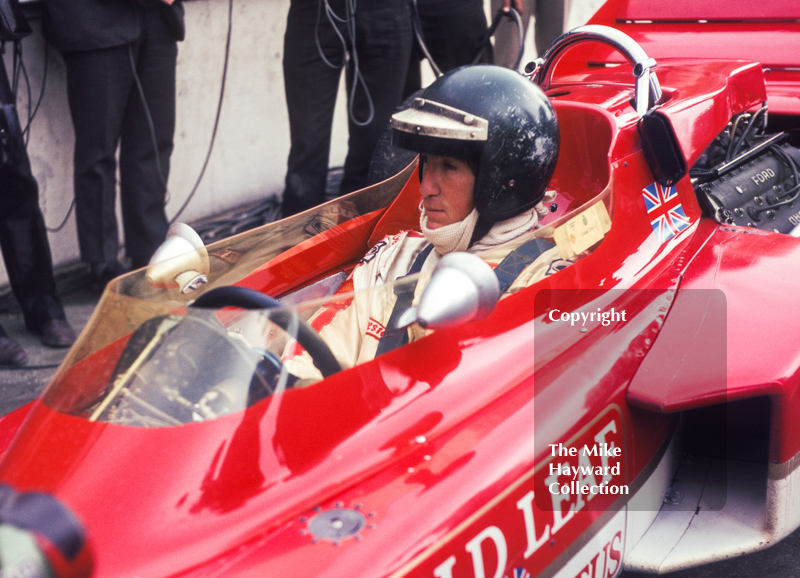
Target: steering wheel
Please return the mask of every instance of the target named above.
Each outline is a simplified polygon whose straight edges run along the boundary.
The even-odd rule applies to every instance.
[[[342,370],[341,366],[326,343],[310,325],[297,315],[295,311],[288,309],[276,299],[252,289],[236,286],[224,286],[207,291],[189,306],[196,308],[208,308],[237,307],[250,310],[255,309],[270,309],[270,320],[287,332],[291,326],[297,327],[297,341],[309,354],[314,364],[324,377],[328,377]]]
[[[653,106],[662,102],[662,91],[654,70],[656,66],[655,60],[649,57],[638,43],[625,33],[610,27],[599,25],[586,25],[574,29],[557,38],[543,56],[527,66],[526,71],[543,90],[547,90],[550,86],[555,66],[569,48],[580,42],[593,41],[601,42],[611,46],[620,52],[632,64],[635,80],[635,107],[639,117],[643,117]]]

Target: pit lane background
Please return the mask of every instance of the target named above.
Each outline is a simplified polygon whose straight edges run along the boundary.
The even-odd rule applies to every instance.
[[[289,129],[284,95],[282,66],[283,40],[290,0],[233,0],[228,68],[217,134],[208,165],[194,195],[179,220],[190,223],[267,199],[282,192],[289,145]],[[21,76],[17,105],[23,125],[42,94],[41,103],[29,129],[28,151],[40,188],[40,204],[47,223],[54,264],[58,271],[78,262],[79,255],[72,202],[72,157],[74,137],[67,103],[65,69],[60,54],[52,48],[46,49],[41,29],[41,1],[21,0],[34,32],[22,41],[22,56],[30,90]],[[177,76],[177,123],[166,213],[171,220],[185,203],[202,170],[209,147],[218,107],[228,33],[229,0],[186,0],[187,39],[179,45]],[[343,165],[347,139],[345,96],[342,86],[337,103],[330,167]],[[567,28],[583,25],[601,4],[603,0],[571,0]],[[536,56],[530,32],[523,65]],[[7,290],[8,280],[5,268],[0,266],[0,292]],[[12,47],[7,44],[4,59],[10,72],[12,61]],[[426,70],[425,82],[430,82],[434,75]],[[490,0],[485,0],[488,18]]]
[[[289,0],[234,0],[229,65],[219,128],[208,168],[196,194],[180,219],[191,223],[281,193],[289,145],[289,129],[283,90],[282,47]],[[228,0],[186,0],[187,39],[179,47],[177,129],[169,185],[171,193],[166,212],[171,219],[185,201],[195,183],[208,150],[218,103],[228,29]],[[41,31],[40,4],[39,0],[21,0],[35,33],[22,41],[23,57],[34,107],[45,81],[42,102],[31,125],[28,150],[40,188],[40,204],[49,228],[53,229],[62,224],[72,202],[72,150],[74,139],[67,105],[64,64],[58,52],[46,50]],[[753,578],[800,577],[800,532],[795,533],[767,551],[670,575],[676,578]],[[0,397],[0,416],[36,397],[54,372],[64,352],[40,347],[36,339],[24,333],[16,334],[40,370],[19,372],[5,370]],[[60,230],[48,233],[56,267],[62,269],[69,268],[79,257],[73,213]],[[345,92],[339,91],[330,166],[341,166],[346,152]],[[79,328],[84,324],[94,308],[95,298],[80,291],[66,295],[69,319]],[[571,0],[566,29],[584,24],[601,4],[603,0]],[[19,92],[18,105],[24,126],[29,104],[25,85]],[[529,32],[523,64],[537,55]],[[7,274],[0,264],[0,292],[7,291]],[[4,325],[12,328],[22,323],[12,315],[4,317]],[[4,54],[7,68],[11,70],[11,49]],[[622,578],[645,578],[642,574],[623,573]],[[433,77],[429,71],[425,77],[428,83]]]

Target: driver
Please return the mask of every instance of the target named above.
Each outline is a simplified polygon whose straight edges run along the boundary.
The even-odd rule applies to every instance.
[[[555,113],[547,97],[537,86],[512,70],[489,65],[458,68],[436,79],[408,109],[392,116],[393,145],[420,153],[420,231],[406,230],[382,239],[363,257],[339,292],[347,293],[390,283],[411,273],[431,271],[444,255],[458,250],[476,254],[495,268],[510,254],[523,248],[527,265],[521,273],[505,280],[504,296],[568,265],[553,244],[533,237],[540,213],[548,213],[542,202],[556,165],[559,147],[559,131]],[[423,336],[426,330],[416,325],[397,332],[389,321],[399,299],[390,291],[346,296],[315,313],[310,320],[344,368],[369,360],[394,347]],[[285,361],[288,371],[301,378],[320,378],[306,353],[287,354]],[[417,299],[423,288],[421,282],[415,289]]]

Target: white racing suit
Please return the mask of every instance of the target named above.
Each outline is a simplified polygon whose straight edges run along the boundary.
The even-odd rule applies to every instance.
[[[395,235],[387,236],[375,245],[361,260],[337,293],[342,294],[342,300],[333,300],[325,307],[314,313],[309,322],[326,342],[344,369],[374,358],[381,338],[392,313],[396,299],[393,290],[368,292],[360,295],[356,292],[393,282],[407,275],[418,255],[430,243],[420,232],[404,231]],[[571,262],[563,259],[556,246],[541,255],[521,273],[504,294],[508,295],[568,266]],[[288,371],[302,379],[320,379],[321,375],[305,351],[291,343],[284,355],[284,362]],[[477,254],[494,268],[512,251],[533,237],[532,232]],[[421,273],[431,271],[442,257],[436,250],[432,250],[423,264]],[[408,328],[410,342],[426,335],[427,331],[415,324]],[[415,305],[425,286],[424,280],[420,280],[415,290]]]

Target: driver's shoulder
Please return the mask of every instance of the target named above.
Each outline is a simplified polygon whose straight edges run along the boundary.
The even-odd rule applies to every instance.
[[[375,244],[364,256],[358,264],[354,272],[354,277],[358,283],[359,277],[369,285],[379,281],[384,282],[406,274],[413,260],[428,243],[427,239],[420,233],[414,230],[405,230],[392,235],[388,235]]]
[[[476,254],[492,266],[496,266],[500,263],[513,252],[538,238],[536,234],[536,230],[526,233],[502,243],[486,248],[481,248]],[[542,239],[542,246],[540,251],[544,252],[550,248],[549,245],[553,242],[549,239]],[[555,243],[551,245],[555,248]]]
[[[386,236],[376,243],[370,249],[358,263],[359,267],[368,265],[375,262],[385,261],[394,258],[394,256],[405,251],[418,251],[419,247],[427,244],[427,240],[420,232],[413,230],[403,230],[398,233]]]
[[[513,281],[506,294],[512,293],[556,272],[574,263],[573,260],[563,258],[559,248],[553,239],[543,237],[535,230],[507,242],[482,251],[478,255],[493,268],[497,268],[507,259],[514,257],[512,268],[517,267],[522,263],[528,262]]]

